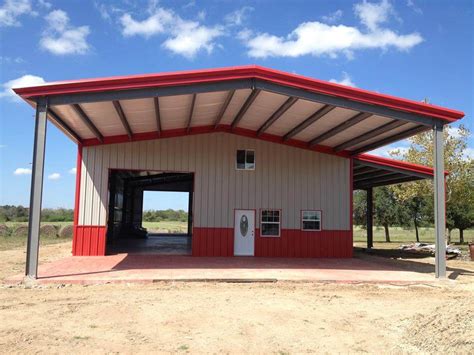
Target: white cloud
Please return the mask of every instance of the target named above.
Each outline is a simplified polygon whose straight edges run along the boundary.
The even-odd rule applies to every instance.
[[[49,175],[48,174],[48,179],[51,180],[57,180],[61,178],[61,175],[58,173],[53,173]]]
[[[250,12],[254,11],[254,8],[249,6],[245,6],[228,14],[224,17],[224,20],[228,25],[233,26],[240,26],[246,21],[248,17]]]
[[[423,14],[423,12],[421,8],[417,6],[413,0],[407,0],[407,7],[411,8],[412,10],[418,14]]]
[[[66,12],[59,10],[54,10],[45,17],[48,27],[44,32],[40,41],[40,47],[56,55],[83,54],[87,53],[89,49],[89,45],[87,41],[87,36],[89,35],[90,31],[88,26],[81,26],[77,27],[70,25],[70,19]]]
[[[131,36],[140,35],[148,38],[153,35],[160,34],[165,32],[165,26],[173,22],[173,13],[167,10],[159,8],[153,15],[142,21],[138,21],[133,19],[131,15],[127,13],[123,15],[120,19],[121,24],[123,27],[122,34],[127,37]]]
[[[466,136],[466,132],[467,131],[462,131],[459,127],[449,126],[445,126],[451,136],[455,138],[460,138]],[[467,137],[471,136],[473,134],[468,134]]]
[[[32,172],[32,170],[28,168],[18,168],[14,171],[14,175],[30,175]]]
[[[390,15],[394,13],[394,10],[391,4],[388,0],[383,0],[379,3],[370,3],[365,0],[362,2],[354,5],[354,10],[356,15],[360,20],[361,23],[365,25],[368,29],[373,31],[378,29],[380,24],[385,23],[389,19]]]
[[[70,173],[68,174],[72,174],[75,175],[77,171],[78,170],[74,167],[75,168],[71,168],[68,172]]]
[[[4,97],[14,101],[20,101],[20,98],[13,92],[12,88],[19,88],[23,87],[36,86],[45,83],[45,80],[41,77],[33,75],[24,75],[20,77],[1,84],[2,88],[2,91],[0,91],[0,98]]]
[[[196,22],[188,21],[182,21],[173,31],[173,37],[167,39],[163,44],[164,47],[177,54],[183,55],[188,58],[193,58],[199,51],[204,50],[210,53],[213,51],[215,44],[214,40],[223,34],[222,30],[218,27],[209,27],[200,25]]]
[[[324,16],[321,16],[321,19],[326,23],[330,24],[337,23],[341,18],[343,14],[343,11],[339,9],[339,10],[334,11],[334,12]]]
[[[45,8],[48,9],[52,7],[52,4],[49,2],[45,0],[38,0],[38,3],[40,6]]]
[[[28,15],[35,16],[38,14],[32,9],[31,0],[6,0],[0,8],[0,27],[5,27],[20,26],[21,24],[18,20],[19,16]]]
[[[279,57],[297,57],[305,55],[320,56],[327,55],[333,59],[342,53],[351,59],[355,50],[380,49],[386,50],[392,48],[402,51],[406,51],[419,44],[423,41],[422,36],[416,32],[405,35],[400,35],[394,31],[386,28],[381,28],[380,25],[386,22],[392,13],[392,6],[386,1],[376,4],[364,2],[357,4],[354,11],[365,29],[363,30],[353,26],[339,25],[329,25],[318,21],[301,23],[292,32],[285,36],[278,36],[267,33],[251,34],[244,42],[248,49],[248,56],[256,58]]]
[[[0,56],[0,64],[21,64],[27,62],[21,57],[14,57],[4,56]]]
[[[333,83],[349,86],[354,87],[356,87],[356,85],[352,80],[351,76],[348,73],[344,72],[342,74],[342,79],[339,80],[335,79],[330,79],[329,81]]]
[[[467,160],[468,159],[474,159],[474,148],[471,148],[469,147],[465,149],[463,153],[463,158]]]
[[[405,139],[398,142],[385,146],[378,148],[367,153],[374,155],[385,157],[389,157],[399,158],[399,156],[404,154],[408,151],[409,143],[410,145],[409,140]],[[398,154],[394,154],[397,153],[398,151]]]
[[[168,37],[162,44],[163,47],[174,53],[188,58],[192,58],[200,51],[204,50],[211,54],[216,44],[215,39],[223,35],[224,31],[220,26],[210,27],[201,24],[195,21],[184,20],[172,11],[164,8],[158,8],[147,18],[143,20],[137,20],[127,13],[121,16],[120,21],[122,28],[122,33],[125,37],[138,36],[142,36],[146,38],[156,35],[163,34]]]

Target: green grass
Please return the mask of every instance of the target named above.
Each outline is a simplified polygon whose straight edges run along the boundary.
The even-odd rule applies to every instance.
[[[395,248],[402,244],[406,244],[416,242],[415,229],[406,229],[399,227],[389,227],[391,243],[385,243],[385,235],[383,227],[374,227],[374,239],[375,247],[390,248]],[[366,230],[361,228],[360,226],[354,226],[354,244],[357,246],[361,246],[365,247],[367,241]],[[434,243],[434,228],[419,228],[420,242]],[[462,250],[467,251],[467,243],[474,240],[474,229],[464,231],[464,237],[465,245],[459,246]],[[459,230],[454,230],[451,234],[451,240],[452,244],[459,243]]]
[[[155,231],[166,231],[169,233],[186,233],[187,231],[187,222],[173,221],[163,221],[159,222],[143,222],[142,225],[145,228],[150,232]]]

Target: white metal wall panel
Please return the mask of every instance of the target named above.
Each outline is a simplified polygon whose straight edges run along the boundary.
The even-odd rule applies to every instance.
[[[380,140],[408,130],[417,126],[419,125],[416,123],[408,123],[404,125],[377,136],[371,139],[364,141],[364,142],[349,148],[347,149],[351,150],[354,150],[359,148],[376,142]]]
[[[329,230],[349,230],[350,214],[350,163],[348,159],[225,133],[216,133],[146,141],[125,143],[83,148],[83,167],[81,179],[81,201],[79,221],[80,225],[105,225],[108,194],[108,168],[136,169],[164,171],[195,172],[194,215],[194,225],[198,227],[233,227],[233,209],[257,209],[258,215],[261,208],[273,208],[282,209],[282,229],[300,229],[300,214],[302,209],[314,209],[323,211],[323,228]],[[252,171],[239,171],[235,169],[236,149],[254,149],[256,156],[256,169]]]
[[[162,129],[165,130],[182,128],[186,127],[187,121],[189,117],[190,110],[192,101],[192,95],[180,95],[176,96],[168,96],[159,98],[160,108],[160,112]]]
[[[355,125],[320,143],[320,144],[332,147],[336,146],[346,141],[357,137],[389,122],[393,120],[385,117],[377,116],[371,116],[371,117]]]
[[[192,127],[201,126],[213,125],[223,105],[229,92],[225,91],[223,92],[215,92],[198,94],[196,97],[195,107],[191,124]]]
[[[148,98],[144,99],[124,100],[120,101],[122,108],[127,118],[129,124],[133,133],[137,133],[152,132],[157,130],[156,117],[155,112],[154,103],[153,99]]]
[[[338,107],[334,109],[308,127],[297,135],[292,138],[299,140],[307,142],[321,134],[343,122],[352,117],[358,113],[357,111],[350,110]]]
[[[69,105],[58,105],[53,107],[54,111],[62,118],[67,125],[83,139],[96,138],[92,131],[84,124],[82,120],[77,114],[73,108]]]
[[[123,135],[127,134],[119,117],[114,107],[112,102],[103,102],[82,104],[81,106],[84,111],[103,136],[108,136]]]
[[[306,100],[299,100],[289,109],[275,122],[266,130],[266,133],[272,134],[274,135],[283,136],[318,110],[324,105]]]
[[[221,120],[220,124],[231,124],[233,120],[252,91],[249,89],[239,89],[241,90],[236,90]]]
[[[265,91],[261,91],[246,113],[242,119],[239,123],[238,127],[254,130],[258,130],[263,124],[288,98],[288,96],[280,95]]]

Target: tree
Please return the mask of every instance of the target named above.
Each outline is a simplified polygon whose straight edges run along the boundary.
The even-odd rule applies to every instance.
[[[353,201],[353,223],[356,225],[361,225],[364,229],[366,226],[367,201],[366,198],[366,191],[356,190],[355,192],[354,190]]]
[[[397,203],[395,195],[393,190],[386,186],[374,188],[374,192],[373,196],[374,200],[374,217],[375,223],[384,227],[385,233],[386,242],[391,242],[390,238],[389,227],[395,223],[399,222],[400,205]]]
[[[457,227],[460,231],[460,237],[465,229],[473,225],[474,205],[474,167],[473,158],[466,156],[467,140],[470,134],[469,130],[462,125],[457,128],[446,127],[444,135],[444,143],[445,151],[444,158],[445,168],[449,173],[446,177],[446,222],[448,230],[448,242],[450,242],[451,231]],[[433,166],[433,133],[429,131],[409,138],[410,146],[406,151],[393,151],[391,155],[405,161],[429,166]],[[394,188],[397,198],[405,202],[420,199],[426,201],[427,220],[433,221],[433,185],[431,181],[424,180],[410,184],[407,184],[401,188]]]

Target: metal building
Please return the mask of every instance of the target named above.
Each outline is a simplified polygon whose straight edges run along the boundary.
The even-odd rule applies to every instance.
[[[30,215],[30,224],[26,275],[36,277],[46,124],[48,119],[78,144],[78,150],[73,255],[103,255],[124,238],[140,239],[147,233],[141,229],[143,191],[183,191],[189,193],[189,248],[193,256],[219,256],[352,257],[352,194],[354,189],[366,189],[370,198],[372,187],[434,177],[436,209],[437,275],[442,277],[445,272],[444,256],[445,202],[442,134],[444,125],[462,118],[463,112],[326,82],[256,66],[245,66],[219,69],[60,82],[14,90],[37,110]],[[427,130],[434,130],[434,169],[363,154],[368,151]],[[371,210],[368,210],[368,243],[371,244]]]

